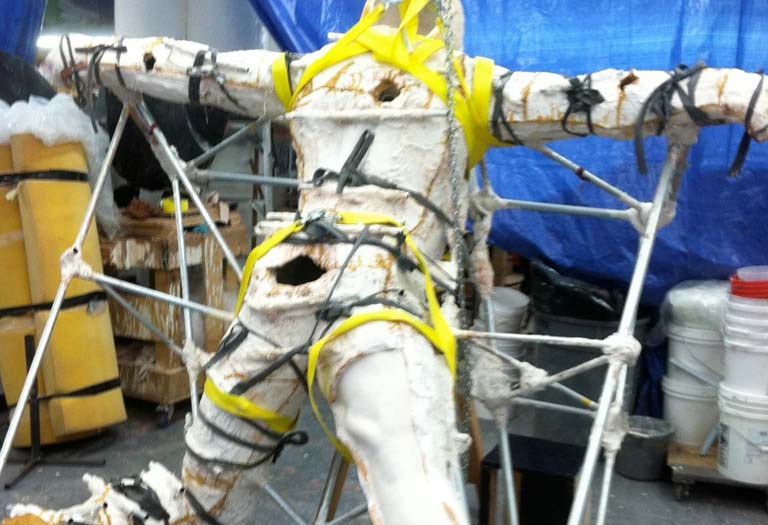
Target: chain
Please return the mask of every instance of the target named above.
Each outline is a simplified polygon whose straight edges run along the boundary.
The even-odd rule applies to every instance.
[[[467,328],[468,322],[465,288],[465,273],[467,269],[466,252],[463,246],[464,242],[461,215],[461,209],[464,197],[460,192],[460,183],[464,170],[460,163],[458,151],[459,142],[462,138],[460,126],[455,111],[456,103],[455,99],[459,84],[454,60],[453,21],[450,6],[451,0],[434,0],[439,18],[443,21],[446,64],[446,77],[448,88],[448,146],[453,227],[452,257],[456,264],[457,278],[457,299],[459,310],[459,319],[461,328]],[[467,432],[470,427],[470,400],[471,384],[469,360],[465,342],[458,341],[458,387],[465,401],[460,430]],[[462,456],[462,468],[466,474],[468,470],[468,454]]]

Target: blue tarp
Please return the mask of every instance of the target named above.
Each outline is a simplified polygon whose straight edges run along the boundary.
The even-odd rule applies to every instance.
[[[41,28],[43,15],[46,4],[45,0],[0,0],[0,51],[10,53],[21,57],[29,62],[34,61],[36,42]]]
[[[465,49],[469,54],[486,56],[513,70],[548,71],[572,75],[610,68],[671,69],[682,63],[691,65],[700,60],[713,67],[738,67],[752,72],[768,64],[764,43],[768,40],[768,2],[757,0],[633,0],[628,2],[560,0],[465,0],[466,24]],[[768,147],[754,143],[740,178],[728,178],[727,168],[734,155],[743,130],[742,126],[704,129],[691,155],[691,167],[682,184],[676,221],[661,232],[648,277],[645,300],[658,303],[666,290],[679,281],[696,278],[723,278],[739,266],[768,263]],[[637,236],[628,223],[521,212],[503,212],[496,215],[491,242],[523,256],[545,258],[564,271],[597,280],[626,282],[633,265]],[[616,201],[539,155],[523,148],[491,151],[487,158],[494,187],[503,197],[581,205],[619,207]],[[323,45],[328,31],[343,32],[357,20],[363,1],[355,0],[251,0],[279,42],[286,50],[306,52]],[[554,143],[552,147],[641,199],[650,201],[663,159],[664,141],[658,138],[647,139],[647,155],[651,172],[647,177],[638,174],[632,144],[593,138]]]

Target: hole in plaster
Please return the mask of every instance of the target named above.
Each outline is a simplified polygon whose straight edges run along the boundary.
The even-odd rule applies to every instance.
[[[278,283],[294,286],[305,284],[319,279],[326,271],[316,263],[312,258],[303,255],[293,259],[282,266],[274,270],[275,276]]]
[[[156,60],[154,56],[150,53],[146,53],[143,57],[143,62],[145,66],[145,70],[148,72],[153,70]]]
[[[385,79],[376,87],[373,94],[376,99],[381,102],[390,102],[399,96],[400,92],[400,87],[391,80]]]

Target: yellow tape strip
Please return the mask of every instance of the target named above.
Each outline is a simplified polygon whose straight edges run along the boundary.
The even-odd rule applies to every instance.
[[[292,109],[302,89],[320,72],[349,58],[370,52],[377,61],[387,64],[406,72],[417,78],[446,104],[448,103],[448,87],[444,77],[425,65],[425,61],[444,46],[443,40],[418,35],[418,14],[429,5],[429,0],[404,0],[400,6],[401,23],[396,34],[385,34],[375,31],[372,27],[382,16],[385,7],[378,5],[354,26],[321,57],[306,68],[292,94],[291,92],[289,74],[285,65],[285,58],[281,55],[272,65],[273,78],[278,97],[288,112]],[[475,62],[471,91],[464,78],[462,65],[454,59],[454,67],[458,76],[460,87],[454,94],[455,113],[464,131],[470,167],[480,161],[489,147],[508,145],[496,139],[490,132],[488,116],[492,97],[493,62],[487,59],[477,58]],[[442,21],[438,19],[436,23],[442,36],[443,32]]]
[[[294,429],[296,424],[297,419],[292,419],[266,409],[257,406],[250,401],[241,396],[233,395],[223,392],[209,379],[207,378],[204,389],[204,393],[216,406],[233,415],[251,420],[255,420],[263,422],[273,430],[278,433],[284,434]]]

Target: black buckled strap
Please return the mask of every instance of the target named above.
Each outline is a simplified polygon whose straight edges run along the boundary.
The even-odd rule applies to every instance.
[[[96,291],[79,296],[68,298],[63,301],[61,308],[65,309],[84,305],[94,301],[102,301],[106,300],[106,293],[102,291]],[[50,310],[52,307],[52,303],[39,303],[31,305],[19,307],[13,307],[0,310],[0,318],[4,317],[19,316],[40,311]]]
[[[296,355],[303,353],[308,348],[309,344],[305,344],[293,348],[284,353],[255,375],[249,379],[241,381],[232,388],[229,393],[233,395],[241,395],[254,386],[261,382],[289,361]]]
[[[702,111],[695,106],[694,91],[700,72],[707,67],[704,63],[698,63],[692,68],[682,65],[678,66],[670,75],[669,79],[657,86],[645,101],[635,123],[634,138],[638,169],[641,174],[646,174],[648,170],[644,152],[643,138],[643,128],[647,115],[652,114],[660,119],[656,134],[659,135],[663,132],[672,113],[672,97],[675,93],[679,95],[684,108],[694,123],[700,126],[712,125],[718,122],[711,119]],[[689,79],[688,91],[683,90],[679,83],[684,80]]]
[[[187,69],[187,74],[189,78],[188,87],[188,98],[191,105],[194,106],[200,105],[200,87],[202,78],[208,78],[214,81],[225,96],[232,104],[243,112],[247,112],[246,108],[236,99],[234,98],[226,87],[224,75],[218,70],[217,63],[217,50],[213,49],[205,50],[201,49],[196,52],[192,67]],[[211,68],[207,70],[204,69],[205,57],[210,53]]]
[[[498,140],[505,143],[513,145],[523,145],[523,143],[517,136],[511,126],[506,120],[503,113],[503,91],[512,74],[512,71],[507,71],[493,83],[494,105],[491,121],[493,135]],[[510,137],[510,140],[503,139],[501,132],[500,125],[503,126]]]
[[[198,418],[212,433],[229,441],[241,447],[260,452],[272,452],[274,448],[274,445],[261,445],[252,443],[245,440],[226,431],[214,423],[201,411],[199,411]]]
[[[764,81],[764,74],[762,69],[757,72],[760,74],[760,79],[750,99],[745,116],[744,126],[745,130],[743,134],[735,157],[729,169],[729,176],[734,177],[740,173],[747,155],[751,142],[750,130],[752,117],[758,100],[761,94]],[[755,132],[756,136],[767,128],[763,128]]]
[[[268,461],[276,462],[284,449],[288,445],[300,446],[305,445],[309,441],[307,433],[303,431],[293,431],[281,436],[279,440],[269,452],[254,462],[246,463],[235,462],[214,458],[207,458],[198,453],[187,444],[186,448],[188,453],[199,462],[237,470],[247,470],[255,468],[262,465]]]
[[[134,520],[137,518],[142,521],[147,518],[162,521],[165,525],[169,524],[170,516],[163,506],[154,490],[143,482],[140,478],[136,477],[111,482],[113,489],[134,502],[145,512],[145,516],[134,515]]]
[[[578,77],[573,77],[568,79],[570,85],[565,91],[569,105],[562,119],[561,124],[562,128],[565,132],[576,136],[585,137],[589,134],[594,134],[594,132],[591,115],[591,110],[593,106],[603,102],[605,99],[598,90],[592,88],[590,73],[582,80]],[[575,113],[586,113],[587,125],[589,133],[582,133],[573,131],[568,128],[568,118]]]
[[[216,352],[205,364],[202,368],[205,371],[232,353],[235,349],[239,347],[249,334],[249,330],[242,324],[238,321],[236,321],[222,339],[219,344]]]

